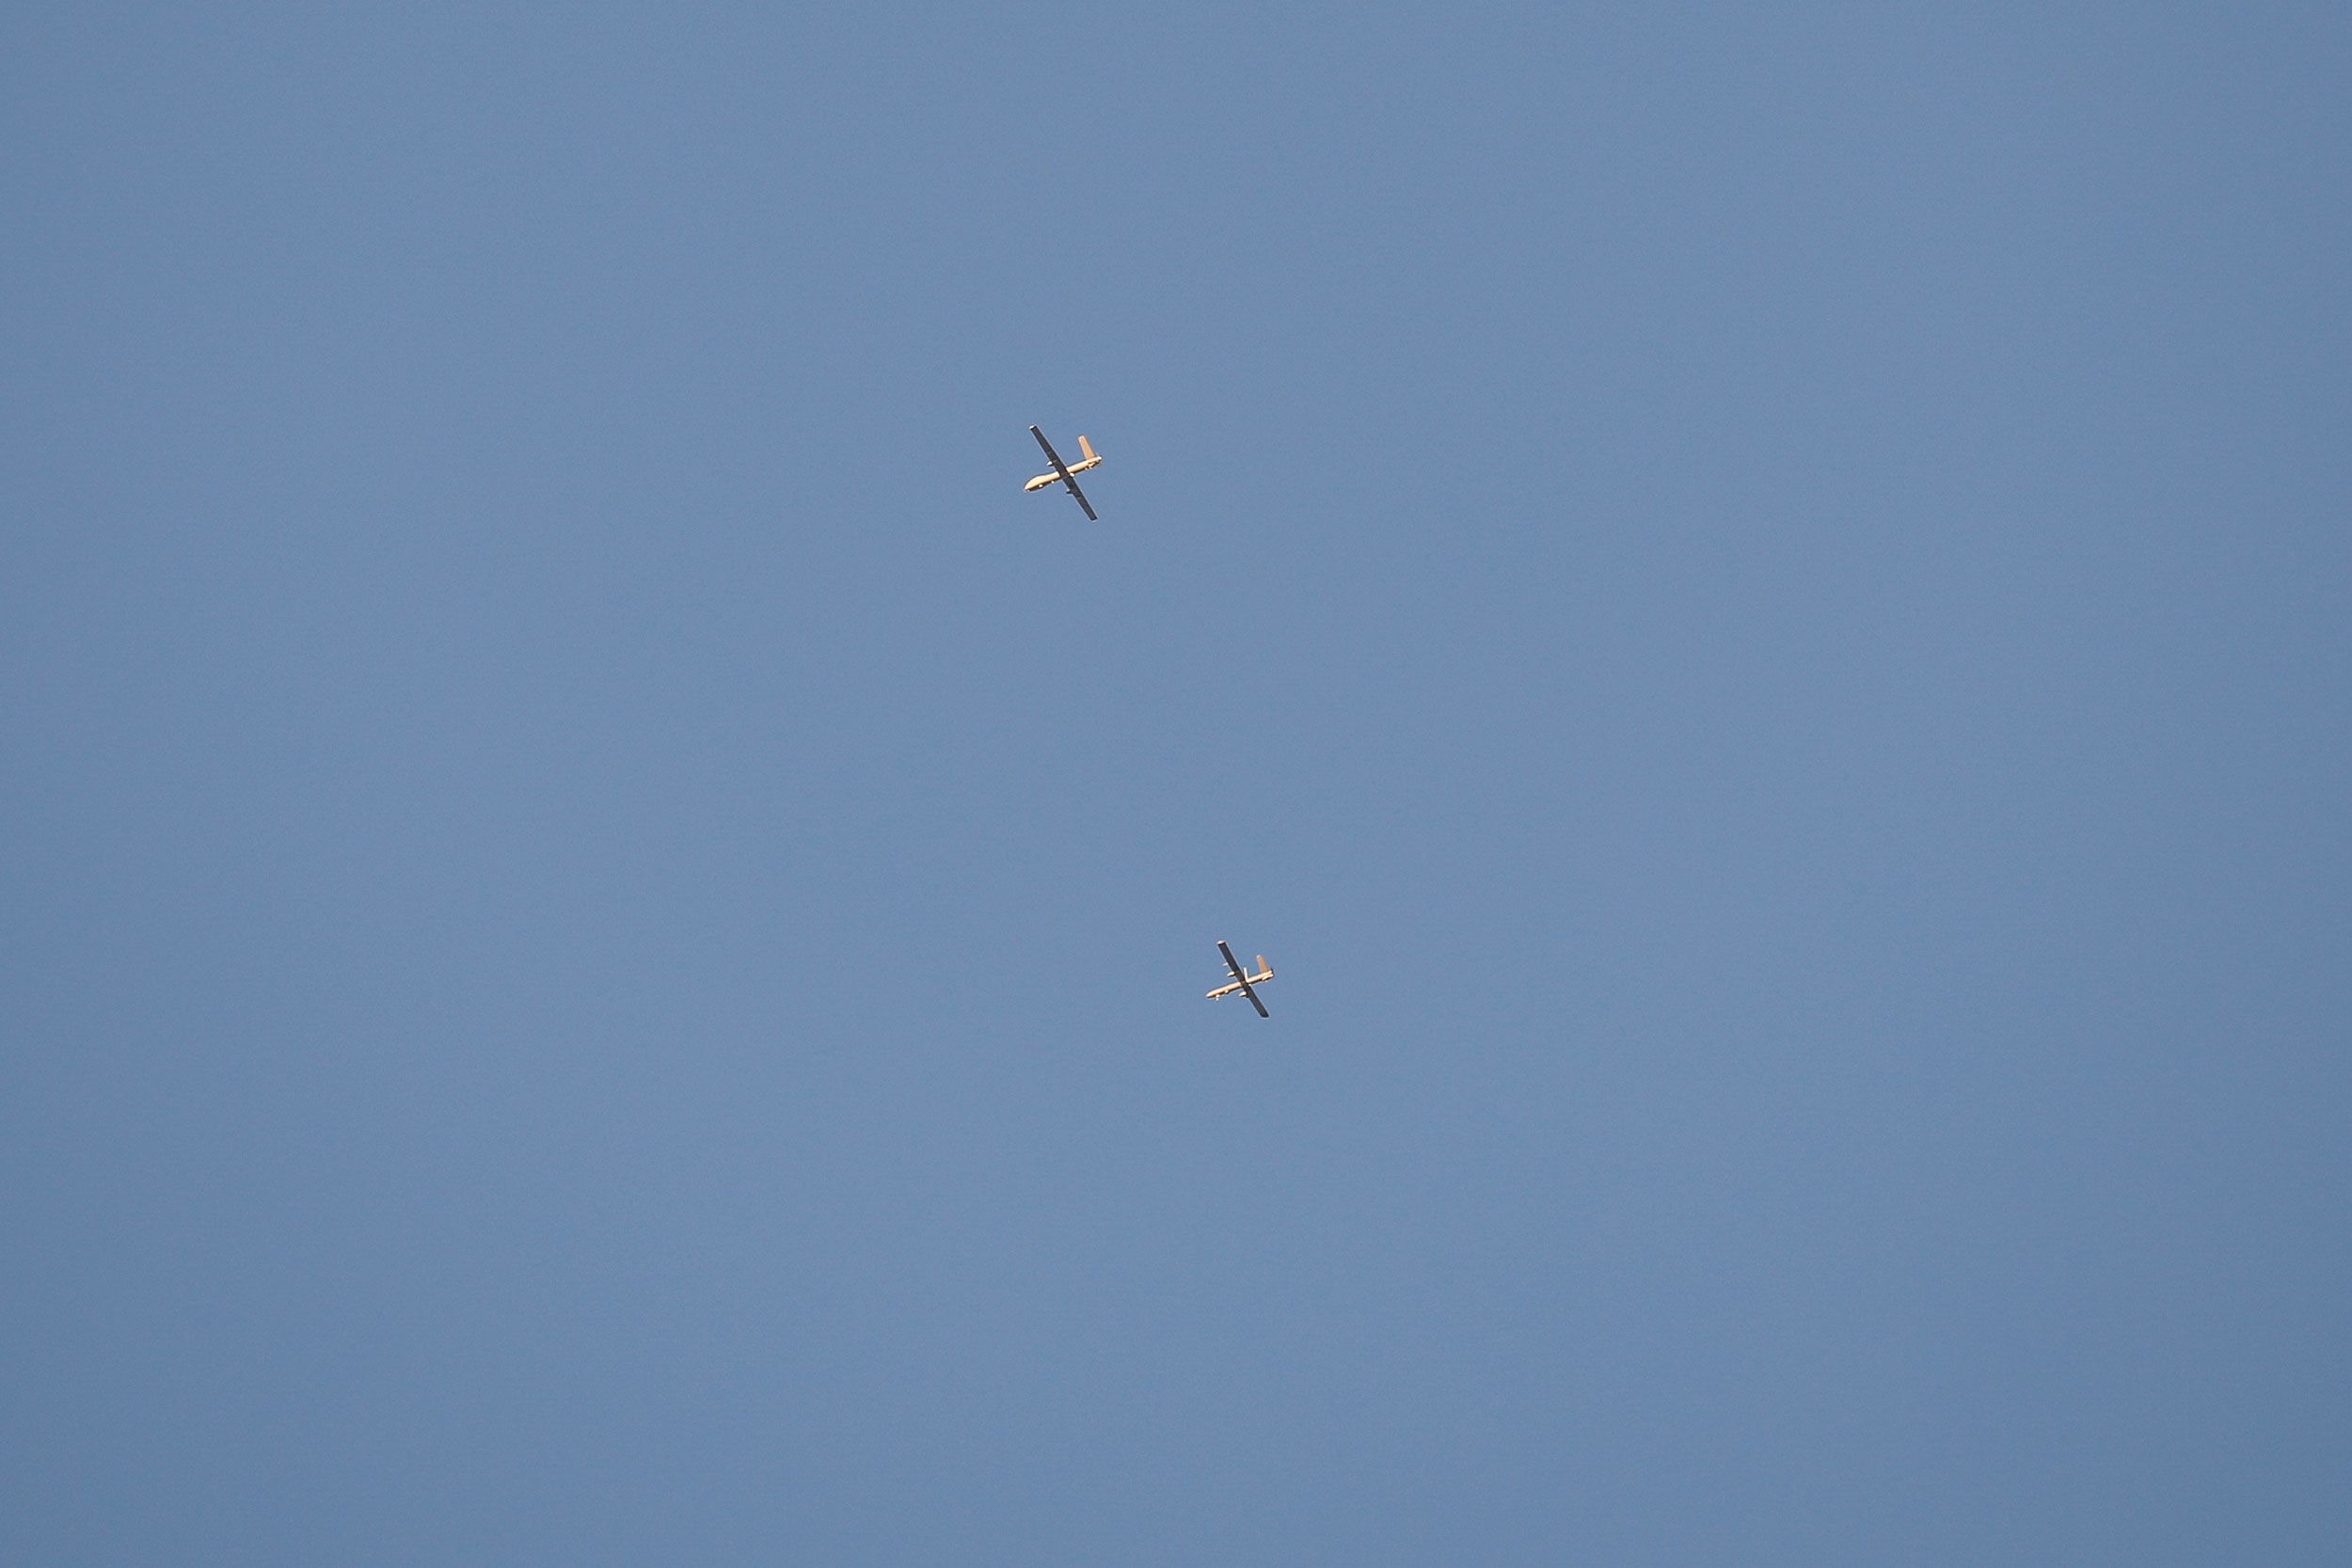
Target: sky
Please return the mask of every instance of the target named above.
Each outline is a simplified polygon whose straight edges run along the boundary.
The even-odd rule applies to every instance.
[[[172,6],[27,1],[0,20],[0,1559],[29,1563],[2176,1564],[2342,1561],[2352,1548],[2352,963],[2350,15],[2340,5],[1578,5]],[[1029,424],[1098,449],[1093,525],[1034,475]],[[1218,1000],[1217,939],[1273,960],[1269,1021]]]

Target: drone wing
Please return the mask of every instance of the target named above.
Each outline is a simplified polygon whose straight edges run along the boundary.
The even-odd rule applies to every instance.
[[[1241,990],[1247,996],[1262,1018],[1270,1018],[1270,1013],[1250,984],[1247,970],[1239,963],[1226,942],[1218,941],[1217,946]]]

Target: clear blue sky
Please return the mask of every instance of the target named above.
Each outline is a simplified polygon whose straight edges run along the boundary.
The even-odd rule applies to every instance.
[[[24,3],[0,23],[0,1557],[12,1563],[2275,1564],[2352,1560],[2351,384],[2352,12],[2334,5],[195,7]],[[1098,444],[1097,527],[1027,479],[1030,425]],[[1272,1022],[1207,1001],[1219,937],[1276,960]]]

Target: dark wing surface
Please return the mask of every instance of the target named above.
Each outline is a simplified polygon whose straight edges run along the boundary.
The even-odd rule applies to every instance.
[[[1217,946],[1240,988],[1262,1018],[1270,1018],[1270,1013],[1250,984],[1246,969],[1240,965],[1226,942],[1218,941]]]

